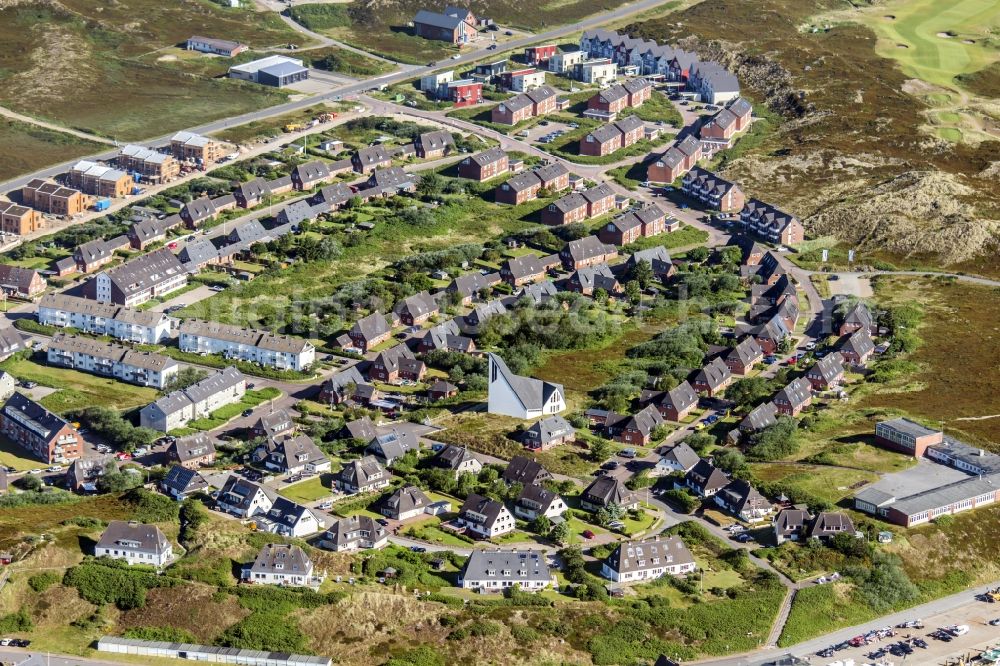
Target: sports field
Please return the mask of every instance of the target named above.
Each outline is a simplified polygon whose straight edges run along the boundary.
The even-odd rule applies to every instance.
[[[897,61],[907,75],[940,89],[915,87],[907,92],[921,96],[935,109],[930,118],[939,136],[950,140],[963,139],[977,141],[983,138],[982,101],[961,81],[1000,61],[1000,52],[995,35],[1000,28],[1000,3],[995,0],[898,0],[861,13],[861,21],[873,29],[879,36],[877,51],[880,55]]]

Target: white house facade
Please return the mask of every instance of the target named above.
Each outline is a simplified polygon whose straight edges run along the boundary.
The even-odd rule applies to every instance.
[[[533,378],[516,375],[511,372],[503,360],[495,354],[489,354],[488,413],[502,415],[528,420],[543,416],[558,414],[566,409],[563,389],[562,385]]]

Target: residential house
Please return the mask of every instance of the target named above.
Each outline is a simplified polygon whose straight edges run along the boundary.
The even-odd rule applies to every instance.
[[[596,236],[587,236],[580,239],[569,242],[559,254],[561,260],[566,270],[575,270],[607,262],[618,255],[617,248],[604,243]]]
[[[182,208],[179,214],[188,228],[197,228],[203,223],[215,219],[218,213],[212,200],[208,196],[203,196],[186,203]]]
[[[523,69],[505,72],[500,75],[500,88],[520,93],[528,93],[544,85],[545,83],[545,72],[532,68]]]
[[[867,330],[870,335],[874,336],[878,334],[878,328],[872,313],[864,303],[859,301],[847,312],[838,329],[838,335],[843,336],[859,330]]]
[[[545,266],[536,255],[528,254],[506,260],[500,267],[500,276],[503,281],[513,287],[517,287],[539,281],[545,278],[546,272]]]
[[[353,439],[359,442],[368,442],[376,437],[378,433],[375,426],[370,417],[365,416],[346,423],[340,433],[341,437]]]
[[[388,531],[369,516],[361,515],[355,515],[335,521],[326,531],[318,543],[319,547],[336,552],[349,552],[357,550],[380,549],[386,546],[388,542]]]
[[[677,472],[685,474],[696,466],[701,460],[697,453],[687,444],[681,441],[662,451],[661,456],[654,468],[654,472],[659,475],[675,473]]]
[[[123,560],[129,564],[143,564],[160,568],[173,561],[172,546],[158,526],[142,524],[134,521],[113,520],[109,523],[95,546],[94,553],[96,557],[107,557],[114,559]]]
[[[553,576],[546,561],[544,553],[514,550],[510,551],[483,549],[474,549],[459,575],[458,584],[462,589],[475,590],[482,592],[502,592],[506,589],[516,586],[523,592],[536,592],[553,584]]]
[[[585,510],[594,512],[612,505],[616,505],[625,510],[636,509],[639,505],[638,496],[627,488],[622,480],[611,476],[600,476],[593,480],[580,496],[580,506]]]
[[[438,130],[419,134],[414,143],[417,156],[423,159],[436,159],[444,156],[455,150],[455,142],[452,133],[446,130]]]
[[[530,450],[547,450],[561,444],[575,441],[575,430],[563,417],[556,415],[538,420],[525,430],[521,440],[523,445]]]
[[[729,367],[721,358],[716,357],[695,374],[691,384],[695,391],[699,393],[705,393],[710,397],[714,397],[727,388],[733,382],[733,377]]]
[[[553,162],[537,167],[533,172],[538,178],[541,183],[541,187],[553,193],[566,189],[569,185],[569,170],[561,163],[557,162]]]
[[[779,511],[775,517],[773,523],[774,534],[776,543],[779,545],[786,541],[798,541],[804,537],[808,526],[812,518],[808,510],[797,508],[790,508]]]
[[[45,279],[35,270],[0,263],[0,288],[6,296],[26,300],[31,300],[43,293],[47,287]]]
[[[545,85],[540,86],[504,101],[491,110],[491,121],[500,124],[514,125],[529,118],[549,114],[556,110],[558,94],[552,87]]]
[[[462,474],[469,473],[476,475],[481,471],[483,466],[480,460],[473,455],[467,448],[454,445],[446,445],[437,452],[430,460],[430,465],[437,468],[453,471],[456,479]]]
[[[509,159],[507,153],[497,146],[482,152],[464,158],[458,165],[458,175],[463,178],[471,179],[479,182],[483,182],[509,172]]]
[[[853,522],[847,514],[834,512],[820,512],[810,526],[809,533],[809,538],[813,539],[826,540],[833,538],[841,534],[846,534],[853,537],[856,532]]]
[[[514,514],[519,518],[529,521],[533,521],[543,516],[550,520],[561,517],[566,512],[568,507],[560,496],[540,485],[532,484],[525,484],[514,505]]]
[[[222,143],[203,136],[186,131],[180,131],[172,136],[170,142],[171,152],[177,160],[191,162],[206,167],[210,166],[225,156],[225,147]]]
[[[331,462],[323,452],[308,435],[302,434],[295,435],[285,434],[272,439],[262,446],[262,462],[267,469],[288,475],[315,474],[331,470]]]
[[[68,171],[66,176],[69,186],[88,194],[106,198],[119,198],[131,194],[135,188],[135,183],[132,175],[120,170],[93,161],[81,160],[74,164]]]
[[[258,530],[281,535],[290,538],[301,538],[316,533],[325,526],[325,522],[316,515],[313,511],[282,496],[277,496],[265,515],[257,517],[256,526]]]
[[[44,227],[46,222],[40,212],[31,208],[10,202],[0,202],[0,231],[6,234],[17,235],[24,235],[32,233]]]
[[[453,108],[461,108],[482,103],[484,99],[482,94],[483,82],[472,79],[463,79],[455,81],[451,81],[443,84],[437,89],[437,98],[451,101],[453,104]]]
[[[205,53],[227,57],[233,57],[249,49],[247,45],[234,41],[198,36],[193,36],[188,38],[186,45],[186,50],[194,50]]]
[[[209,485],[207,481],[198,471],[184,467],[178,464],[171,467],[160,482],[160,487],[163,493],[176,500],[183,500],[196,493],[209,493]]]
[[[664,423],[663,418],[655,406],[649,405],[634,415],[621,415],[610,412],[605,422],[605,432],[615,441],[629,445],[640,446],[648,445],[652,439],[655,430]]]
[[[436,380],[427,390],[428,397],[432,402],[436,402],[454,397],[458,394],[459,390],[455,385],[443,380]]]
[[[777,406],[772,400],[755,407],[740,423],[738,427],[738,432],[744,434],[750,434],[759,432],[775,424],[779,414]]]
[[[185,389],[174,391],[156,400],[140,410],[140,426],[164,432],[184,427],[189,421],[207,416],[221,407],[241,401],[246,389],[246,380],[242,373],[234,367],[228,367],[222,371],[213,374]]]
[[[16,353],[23,351],[29,348],[27,338],[19,333],[17,329],[12,326],[0,330],[0,361],[5,360]]]
[[[235,475],[230,475],[221,489],[216,499],[216,506],[218,510],[244,519],[267,513],[278,498],[277,493],[265,485],[259,485]]]
[[[411,431],[407,430],[401,432],[394,429],[388,433],[378,435],[371,440],[366,449],[366,453],[374,455],[382,465],[390,467],[398,460],[411,451],[419,452],[420,448],[419,438]]]
[[[843,380],[845,371],[841,354],[835,351],[818,360],[807,372],[806,378],[816,391],[831,389],[839,385]]]
[[[733,375],[747,375],[755,365],[763,360],[764,354],[763,350],[759,344],[753,337],[748,336],[744,338],[734,347],[725,353],[723,357],[724,362]]]
[[[613,83],[617,78],[617,64],[609,59],[593,59],[582,61],[575,66],[574,71],[577,79],[582,82],[588,84],[602,86]]]
[[[495,191],[495,202],[505,204],[518,205],[537,198],[538,191],[543,187],[541,181],[535,172],[526,172],[514,176],[497,187]]]
[[[712,497],[723,488],[729,484],[729,478],[720,470],[715,467],[706,459],[701,459],[695,466],[689,469],[682,484],[676,484],[680,487],[685,487],[691,490],[698,496],[704,498]]]
[[[548,61],[548,70],[552,72],[565,74],[574,70],[577,64],[581,63],[584,58],[584,53],[578,50],[574,51],[558,52],[552,55]]]
[[[420,381],[426,372],[426,366],[423,361],[417,360],[410,349],[404,344],[399,344],[380,352],[372,362],[368,370],[368,375],[371,380],[387,383],[394,383],[401,380]]]
[[[69,217],[83,212],[89,202],[89,197],[85,197],[80,191],[40,179],[31,179],[21,190],[21,202],[23,206],[44,213],[65,217]]]
[[[296,425],[289,412],[284,409],[280,409],[261,415],[249,428],[249,433],[252,438],[263,438],[272,439],[295,431]]]
[[[168,459],[176,462],[179,467],[192,470],[196,470],[203,466],[213,465],[216,458],[215,439],[206,433],[199,433],[175,439],[168,449],[167,454]]]
[[[627,79],[622,86],[628,91],[628,106],[632,108],[639,108],[645,101],[649,100],[652,94],[652,83],[643,77]]]
[[[359,386],[367,383],[355,364],[336,373],[324,381],[321,386],[318,398],[321,402],[332,405],[338,405],[350,401],[355,391]]]
[[[735,479],[714,494],[714,500],[717,505],[743,520],[749,522],[758,522],[774,511],[772,504],[745,480],[741,479]]]
[[[404,299],[397,304],[394,310],[404,325],[411,326],[419,326],[440,312],[440,307],[436,299],[425,290]]]
[[[425,92],[436,94],[441,86],[455,80],[455,74],[454,70],[443,70],[424,75],[420,78],[419,89]]]
[[[607,264],[598,264],[598,265],[585,267],[573,272],[565,283],[565,290],[592,297],[600,288],[613,297],[621,292],[620,284]]]
[[[466,529],[466,531],[477,537],[487,539],[498,537],[515,530],[515,520],[513,516],[503,504],[494,500],[472,493],[465,500],[456,519],[456,524]]]
[[[632,253],[623,265],[624,275],[630,275],[640,262],[644,261],[650,265],[654,278],[662,280],[673,276],[676,272],[676,267],[673,263],[669,254],[665,247],[661,245]]]
[[[248,583],[277,585],[285,587],[317,587],[321,579],[314,578],[314,565],[302,548],[296,545],[273,543],[268,543],[263,546],[254,561],[244,573],[244,578]]]
[[[488,372],[488,413],[504,415],[524,419],[530,419],[545,415],[559,414],[566,409],[562,385],[523,376],[515,375],[498,355],[490,353]]]
[[[0,400],[6,400],[15,390],[19,381],[15,377],[8,372],[0,370]]]
[[[631,583],[656,579],[666,575],[679,576],[693,572],[697,567],[694,558],[679,536],[660,537],[659,535],[650,539],[622,542],[602,564],[601,575],[616,583]]]
[[[167,236],[167,225],[175,223],[180,224],[180,215],[162,220],[154,218],[144,218],[133,224],[126,233],[131,249],[138,250],[145,250],[152,244],[165,241]]]
[[[502,480],[509,485],[516,483],[524,485],[540,485],[544,482],[552,479],[552,474],[545,469],[542,465],[533,459],[525,456],[517,455],[512,458],[501,476]]]
[[[682,140],[677,142],[655,160],[648,165],[646,174],[648,182],[661,183],[670,183],[683,175],[695,166],[702,156],[702,150],[701,143],[690,134]]]
[[[391,337],[391,330],[384,315],[379,312],[375,312],[356,321],[350,330],[348,334],[354,347],[365,353],[371,348],[383,343]]]
[[[379,508],[379,512],[387,518],[402,522],[424,515],[427,508],[433,503],[422,490],[414,486],[405,486],[398,489],[383,501]]]
[[[372,173],[378,169],[388,168],[392,166],[392,157],[383,145],[379,144],[377,145],[359,149],[352,157],[352,163],[355,171],[363,174],[368,173]]]
[[[643,391],[640,397],[640,404],[652,404],[659,411],[663,418],[670,421],[679,422],[686,418],[697,405],[698,401],[697,393],[690,383],[685,380],[673,388],[666,391]]]
[[[368,455],[356,460],[347,462],[341,471],[336,474],[334,480],[334,487],[344,493],[353,494],[381,490],[389,485],[391,474],[384,469],[374,456]]]
[[[622,147],[622,133],[611,123],[599,126],[586,135],[579,143],[579,154],[591,156],[602,156],[609,155]]]
[[[687,83],[688,88],[698,92],[702,101],[708,104],[718,105],[738,98],[740,94],[740,88],[738,80],[734,75],[717,62],[709,61],[700,61],[691,68]]]
[[[76,262],[78,270],[83,273],[90,273],[111,262],[114,257],[114,250],[102,239],[96,239],[82,244],[74,250],[73,257]]]
[[[303,371],[315,361],[315,348],[308,340],[286,335],[277,335],[267,332],[203,320],[189,319],[183,321],[179,329],[178,346],[183,351],[193,353],[221,354],[227,358],[233,358],[281,370]]]
[[[541,282],[524,286],[516,294],[517,297],[526,299],[536,306],[549,302],[557,296],[558,291],[554,283],[550,280],[546,280]]]
[[[542,223],[552,226],[560,226],[580,222],[587,219],[588,201],[579,193],[574,192],[566,195],[548,205],[542,213]]]
[[[74,492],[97,492],[96,482],[110,469],[118,470],[115,460],[109,456],[101,456],[93,458],[79,458],[71,462],[65,474],[66,488]]]
[[[556,54],[558,48],[556,44],[544,44],[525,48],[524,53],[524,61],[535,66],[546,64],[552,56]]]
[[[239,207],[247,209],[256,207],[267,200],[272,194],[268,183],[262,178],[257,177],[249,181],[241,183],[233,189],[233,194]]]
[[[594,187],[585,190],[580,193],[587,203],[587,218],[593,218],[598,217],[607,213],[613,210],[615,205],[615,195],[613,190],[606,184],[603,183]]]
[[[459,334],[459,328],[457,323],[453,318],[446,322],[428,329],[418,344],[418,352],[425,353],[436,350],[445,350],[458,353],[470,353],[475,351],[475,342],[470,338]]]
[[[453,280],[446,289],[446,292],[457,294],[462,305],[470,305],[474,297],[479,295],[497,285],[501,281],[499,273],[491,273],[484,275],[478,272],[474,272],[459,276]]]
[[[850,365],[857,366],[864,366],[873,353],[875,348],[875,344],[867,329],[858,329],[847,336],[846,340],[842,342],[838,351],[844,362]]]
[[[743,207],[740,214],[740,224],[749,232],[757,235],[769,241],[786,245],[793,245],[803,240],[803,228],[801,222],[793,216],[771,205],[752,198]]]
[[[812,387],[810,381],[803,376],[793,381],[776,393],[773,400],[779,415],[796,417],[803,409],[812,403]]]

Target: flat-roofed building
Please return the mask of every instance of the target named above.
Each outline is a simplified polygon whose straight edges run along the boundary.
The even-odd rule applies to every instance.
[[[140,177],[135,179],[156,184],[168,182],[176,178],[180,172],[180,163],[171,155],[140,146],[132,145],[126,145],[120,151],[117,161],[119,167],[124,170]]]
[[[170,140],[170,150],[175,158],[183,162],[193,162],[204,166],[208,166],[220,160],[224,155],[224,145],[220,142],[201,135],[186,131],[181,131],[173,135]]]
[[[0,229],[4,234],[21,235],[26,235],[42,229],[45,225],[44,219],[40,212],[29,207],[16,204],[9,202],[0,202]]]

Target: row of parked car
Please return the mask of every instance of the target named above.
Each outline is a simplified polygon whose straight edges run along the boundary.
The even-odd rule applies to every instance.
[[[4,638],[0,640],[0,646],[4,646],[17,647],[24,648],[29,646],[32,641],[24,639]]]

